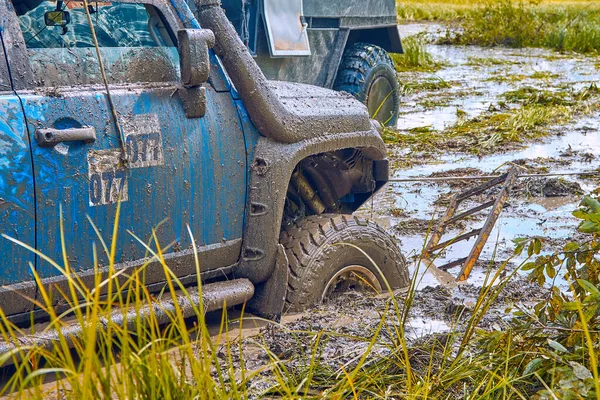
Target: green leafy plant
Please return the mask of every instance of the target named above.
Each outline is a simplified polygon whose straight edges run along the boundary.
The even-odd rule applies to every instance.
[[[509,339],[512,343],[511,349],[505,356],[511,360],[510,367],[521,371],[524,385],[539,398],[600,398],[600,386],[598,366],[600,319],[600,201],[587,195],[583,200],[580,208],[573,213],[581,222],[579,229],[582,239],[569,241],[560,251],[544,254],[544,238],[519,239],[515,241],[517,256],[525,252],[536,260],[526,262],[521,269],[529,273],[527,278],[542,285],[561,277],[568,285],[566,293],[553,285],[547,300],[536,304],[531,312],[521,310],[511,323],[510,329],[492,334],[482,333],[479,338],[480,344],[495,356]]]

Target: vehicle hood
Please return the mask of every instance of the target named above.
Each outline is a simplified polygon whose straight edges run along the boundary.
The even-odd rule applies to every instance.
[[[374,129],[366,106],[349,93],[336,91],[306,84],[276,81],[269,81],[268,85],[287,111],[303,120],[320,120],[326,132],[333,133],[367,131]]]

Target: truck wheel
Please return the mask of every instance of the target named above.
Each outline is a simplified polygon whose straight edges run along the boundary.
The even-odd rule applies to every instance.
[[[365,43],[355,43],[345,50],[334,85],[334,90],[345,91],[352,94],[360,101],[367,105],[371,117],[388,126],[396,126],[400,104],[400,86],[393,62],[387,52],[381,47]]]
[[[288,260],[289,274],[285,308],[289,311],[300,311],[326,300],[337,292],[355,289],[386,291],[386,286],[380,274],[369,258],[370,257],[381,270],[392,289],[409,286],[409,275],[405,259],[402,255],[395,239],[376,224],[368,220],[348,215],[325,214],[317,216],[312,216],[299,220],[281,233],[280,243],[284,246]]]

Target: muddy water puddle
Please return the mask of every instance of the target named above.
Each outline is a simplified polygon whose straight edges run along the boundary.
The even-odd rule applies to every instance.
[[[563,55],[540,49],[512,49],[427,45],[427,51],[444,66],[436,72],[400,73],[400,79],[415,88],[404,94],[398,129],[407,132],[416,128],[440,132],[465,117],[475,117],[502,103],[504,93],[528,87],[552,91],[563,90],[567,87],[576,91],[600,81],[600,70],[595,67],[596,59],[579,55]],[[556,173],[570,173],[597,169],[600,156],[600,112],[596,110],[586,116],[576,118],[572,124],[555,129],[550,137],[534,143],[522,144],[518,150],[480,156],[442,151],[438,154],[412,154],[405,148],[391,148],[389,157],[393,165],[396,159],[413,157],[423,160],[410,168],[399,168],[392,172],[396,179],[473,175],[487,175],[506,171],[509,165],[519,164],[523,174]],[[584,194],[598,187],[598,178],[565,176],[557,177],[520,179],[512,193],[469,280],[469,284],[483,285],[490,261],[503,261],[510,258],[514,249],[513,239],[538,236],[550,239],[557,249],[575,233],[578,222],[571,214]],[[361,212],[374,218],[393,232],[400,241],[404,252],[411,261],[421,254],[430,229],[445,211],[452,195],[477,185],[484,181],[448,181],[441,182],[392,182]],[[474,244],[472,239],[449,247],[434,262],[439,265],[467,256]],[[446,240],[482,226],[486,215],[484,211],[449,231],[441,240]],[[399,27],[405,36],[427,31],[430,36],[441,36],[445,30],[436,24],[412,24]],[[437,276],[421,266],[419,288],[447,284],[447,275]],[[463,206],[469,208],[489,199],[479,198]],[[523,259],[515,258],[510,263],[514,269]],[[457,276],[460,267],[448,271],[450,275]],[[436,80],[445,84],[430,86]]]
[[[538,236],[551,239],[557,243],[569,239],[575,232],[579,222],[571,214],[577,207],[583,193],[588,193],[597,187],[597,181],[574,176],[520,179],[501,215],[480,258],[482,261],[505,260],[511,256],[514,248],[513,239]],[[597,169],[596,163],[583,160],[577,155],[583,153],[600,156],[599,137],[594,133],[574,131],[518,151],[487,156],[482,158],[460,155],[448,155],[440,157],[436,164],[428,164],[409,169],[394,171],[393,177],[398,179],[413,178],[426,178],[448,172],[477,170],[476,175],[489,175],[497,173],[497,168],[517,161],[533,170],[524,169],[523,173],[538,173],[539,169],[554,173],[567,173]],[[450,198],[457,193],[481,183],[476,181],[462,182],[438,182],[392,182],[374,199],[372,208],[367,206],[362,212],[372,217],[392,231],[400,241],[404,252],[410,260],[420,255],[429,233],[436,226],[436,221],[446,210]],[[441,265],[466,256],[473,246],[473,239],[455,244],[442,253],[435,263]],[[467,220],[460,226],[449,231],[440,241],[444,241],[463,233],[481,227],[487,214],[482,212]],[[482,284],[487,272],[485,268],[477,268],[468,281],[473,284]],[[430,274],[424,274],[418,288],[440,284],[440,280]],[[560,196],[546,197],[545,193],[552,194],[552,185],[559,185],[558,192]],[[464,207],[468,208],[476,206],[478,202],[467,202]],[[459,267],[447,271],[453,275],[458,275]],[[516,266],[522,259],[516,258],[510,262]]]
[[[474,46],[430,45],[425,47],[434,59],[445,66],[434,72],[404,72],[399,74],[400,81],[407,86],[403,95],[398,128],[402,130],[430,127],[436,130],[441,130],[456,123],[461,117],[474,118],[502,101],[503,93],[525,87],[554,90],[565,89],[580,90],[600,80],[600,69],[596,68],[597,61],[593,58],[580,55],[562,55],[545,49],[528,49],[482,48]],[[428,40],[435,41],[445,34],[446,28],[436,24],[408,24],[400,26],[401,36],[406,37],[425,33]],[[420,90],[419,85],[413,88],[415,82],[435,82],[444,84],[434,90]]]

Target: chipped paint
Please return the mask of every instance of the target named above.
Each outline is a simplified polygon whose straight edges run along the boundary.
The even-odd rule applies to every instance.
[[[164,165],[164,154],[161,130],[159,119],[157,114],[141,114],[123,117],[121,120],[121,127],[124,133],[126,150],[127,154],[128,168],[140,168]]]
[[[98,206],[112,204],[122,201],[129,201],[127,172],[121,157],[121,150],[90,150],[87,155],[88,163],[89,185],[89,206]]]
[[[68,145],[67,145],[63,143],[58,143],[55,147],[54,145],[54,150],[60,154],[66,156],[68,153],[69,149]]]

